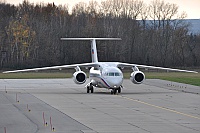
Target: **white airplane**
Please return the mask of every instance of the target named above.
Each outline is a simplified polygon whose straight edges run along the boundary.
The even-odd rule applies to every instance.
[[[73,74],[73,79],[76,84],[84,84],[86,81],[87,77],[86,73],[81,70],[81,67],[90,68],[89,75],[90,82],[86,85],[87,91],[87,93],[91,92],[92,94],[94,91],[94,87],[105,88],[109,89],[111,90],[111,94],[121,93],[122,86],[123,80],[123,74],[120,68],[122,69],[126,67],[132,68],[133,72],[131,73],[130,80],[135,84],[142,84],[145,79],[145,74],[137,68],[144,68],[161,69],[166,70],[184,72],[197,73],[199,72],[184,70],[176,69],[159,67],[143,65],[125,63],[117,62],[98,62],[97,52],[96,45],[96,40],[121,40],[121,38],[61,38],[61,40],[72,40],[87,41],[91,41],[91,50],[92,62],[90,63],[75,64],[69,65],[55,66],[38,68],[28,69],[10,71],[6,71],[2,73],[12,73],[19,72],[34,71],[52,69],[73,68],[77,71]]]

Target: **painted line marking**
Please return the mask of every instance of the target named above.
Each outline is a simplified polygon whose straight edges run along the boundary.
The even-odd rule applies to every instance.
[[[156,108],[164,110],[178,114],[192,118],[194,118],[200,120],[200,117],[198,117],[184,113],[170,109],[168,108],[155,105],[145,102],[138,100],[137,100],[127,97],[120,95],[118,95],[118,96],[128,100],[136,102],[150,106]]]

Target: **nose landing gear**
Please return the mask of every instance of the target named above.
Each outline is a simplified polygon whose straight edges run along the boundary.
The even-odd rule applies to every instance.
[[[121,91],[122,87],[120,86],[119,88],[113,89],[111,90],[111,94],[117,95],[116,94],[118,93],[116,92],[121,93]]]

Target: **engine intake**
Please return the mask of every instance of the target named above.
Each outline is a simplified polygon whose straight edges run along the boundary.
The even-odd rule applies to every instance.
[[[86,75],[83,71],[78,71],[73,74],[73,79],[76,84],[84,84],[86,81],[87,76]]]
[[[144,73],[140,71],[135,71],[131,73],[130,81],[131,80],[134,84],[140,84],[144,81],[145,77]]]

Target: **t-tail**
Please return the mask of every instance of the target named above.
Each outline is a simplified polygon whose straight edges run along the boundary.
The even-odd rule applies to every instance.
[[[91,52],[92,62],[98,62],[97,50],[96,45],[96,40],[121,40],[121,38],[61,38],[61,40],[73,40],[71,41],[76,40],[82,41],[86,40],[91,41]]]

